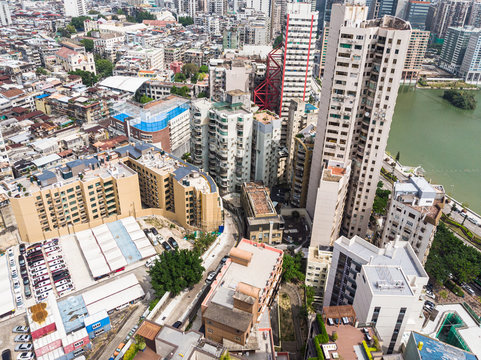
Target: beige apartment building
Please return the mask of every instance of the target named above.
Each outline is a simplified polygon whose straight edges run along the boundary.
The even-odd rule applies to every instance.
[[[250,240],[255,241],[269,243],[281,243],[284,226],[284,221],[282,216],[278,215],[276,210],[270,198],[270,192],[268,188],[264,186],[262,182],[246,182],[242,184],[241,199],[241,204],[245,213],[247,229],[247,236]]]
[[[137,173],[139,177],[140,196],[143,204],[148,207],[165,210],[165,216],[177,222],[184,227],[198,228],[204,231],[216,231],[223,221],[223,213],[222,204],[217,187],[212,178],[195,167],[180,160],[151,145],[138,145],[134,146],[130,145],[116,150],[120,155],[126,165]]]
[[[121,217],[132,216],[136,217],[154,214],[164,216],[186,228],[207,231],[216,231],[223,221],[222,203],[215,183],[209,176],[201,172],[197,168],[178,159],[151,145],[130,145],[89,158],[71,161],[56,168],[0,183],[8,195],[22,241],[33,242],[74,232]]]
[[[422,65],[429,41],[430,33],[429,31],[416,29],[412,29],[411,35],[406,55],[403,72],[403,79],[417,79],[422,69]]]
[[[141,210],[141,205],[137,174],[120,162],[101,163],[95,158],[72,161],[57,169],[45,170],[41,173],[12,180],[1,183],[9,195],[12,208],[17,223],[20,236],[23,242],[36,242],[44,239],[69,233],[73,226],[92,223],[101,223],[102,219],[120,215],[125,216],[135,216],[136,211]]]
[[[342,232],[348,236],[359,235],[365,237],[374,200],[377,181],[382,163],[386,146],[407,50],[411,35],[411,27],[409,23],[395,17],[385,16],[380,19],[366,20],[367,9],[365,5],[342,4],[333,4],[328,42],[326,63],[319,112],[316,141],[314,148],[307,204],[306,208],[313,219],[315,231],[317,203],[324,201],[318,195],[324,170],[331,160],[342,163],[345,169],[351,162],[351,172],[343,215]],[[343,190],[338,193],[342,196]]]

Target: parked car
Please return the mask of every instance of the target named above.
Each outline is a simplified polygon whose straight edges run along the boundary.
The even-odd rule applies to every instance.
[[[122,349],[125,345],[123,342],[119,344],[116,350],[115,350],[113,355],[114,355],[115,358],[120,353]]]
[[[165,241],[161,243],[161,244],[166,251],[171,251],[173,250],[171,246],[166,242]]]
[[[179,246],[175,239],[171,237],[168,240],[169,244],[175,249],[177,249]]]
[[[31,336],[27,334],[23,334],[15,336],[14,341],[17,342],[30,342],[31,340]]]
[[[50,265],[50,270],[53,271],[61,270],[66,269],[66,268],[65,264],[59,264],[51,266]]]
[[[29,285],[25,285],[24,288],[24,293],[26,298],[30,298],[31,296],[31,292],[30,287]]]
[[[28,285],[30,282],[28,277],[24,278],[23,277],[23,282],[24,286]]]
[[[22,244],[19,245],[19,250],[21,254],[25,254],[26,250],[26,245],[22,243]]]
[[[229,256],[227,255],[223,257],[220,262],[222,265],[226,263],[229,258]]]
[[[433,302],[426,300],[424,304],[430,306],[434,308],[435,306],[435,304]]]
[[[2,360],[9,360],[13,359],[11,357],[11,351],[10,349],[6,349],[2,351]]]
[[[9,257],[14,257],[14,251],[13,247],[12,247],[8,249],[7,252]]]
[[[17,279],[18,277],[18,273],[16,269],[12,269],[11,271],[11,275],[12,279]]]
[[[158,232],[156,228],[150,228],[150,232],[154,234],[154,235],[158,235]]]
[[[434,300],[436,299],[435,295],[432,291],[426,290],[426,296],[432,298]]]
[[[370,342],[372,341],[372,339],[371,335],[367,332],[368,333],[364,333],[364,335],[367,341]]]
[[[215,278],[216,277],[216,273],[214,271],[210,271],[206,279],[206,283],[211,283]]]
[[[25,263],[25,259],[23,255],[19,255],[18,258],[18,262],[19,266],[21,266],[25,265],[26,261]]]
[[[150,232],[150,230],[148,229],[143,229],[144,234],[145,234],[147,237]]]
[[[16,345],[15,350],[17,352],[24,352],[32,350],[33,346],[31,343],[23,343]]]
[[[178,329],[179,328],[182,326],[182,322],[180,321],[176,321],[173,325],[173,327]]]
[[[15,333],[28,333],[29,331],[29,327],[27,326],[17,326],[12,330],[14,334]]]
[[[29,360],[34,359],[34,353],[32,352],[24,352],[17,355],[17,360]]]

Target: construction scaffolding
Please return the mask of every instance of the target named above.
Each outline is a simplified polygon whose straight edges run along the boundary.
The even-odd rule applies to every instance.
[[[281,49],[282,43],[268,54],[265,80],[255,88],[254,93],[254,103],[259,106],[260,110],[269,110],[279,114],[279,105],[281,94],[282,79],[283,59],[283,55]]]

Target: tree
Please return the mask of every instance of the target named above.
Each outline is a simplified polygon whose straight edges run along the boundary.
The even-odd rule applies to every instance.
[[[204,91],[200,92],[197,96],[197,98],[205,98],[207,97],[207,93]]]
[[[372,210],[374,214],[381,215],[385,215],[386,213],[387,205],[391,191],[387,190],[383,190],[383,189],[378,187],[376,190],[376,193],[374,201]]]
[[[194,21],[192,17],[186,16],[184,17],[180,17],[179,16],[178,21],[182,26],[186,27],[186,26],[194,24]]]
[[[65,38],[69,38],[71,37],[71,33],[66,29],[68,28],[59,28],[58,27],[57,32],[60,36]]]
[[[180,87],[182,88],[178,88],[175,86],[174,85],[171,89],[171,94],[180,95],[178,96],[187,97],[191,98],[190,97],[189,92],[190,94],[190,89],[186,86]]]
[[[185,74],[186,77],[189,77],[193,75],[194,74],[199,72],[199,68],[196,64],[192,63],[187,63],[182,66],[182,73]]]
[[[451,89],[449,90],[445,90],[443,94],[443,98],[450,102],[453,105],[459,108],[466,110],[473,110],[476,108],[477,102],[474,96],[471,91],[463,91]]]
[[[88,11],[88,14],[93,15],[99,15],[100,13],[100,12],[92,9]]]
[[[134,16],[127,16],[127,20],[133,22],[142,23],[144,19],[145,20],[154,20],[157,18],[153,14],[147,11],[138,11],[137,9]]]
[[[68,34],[75,34],[76,32],[76,30],[74,26],[69,24],[66,26],[66,30],[70,33]]]
[[[201,67],[200,65],[199,72],[202,73],[208,73],[209,69],[207,65],[202,65]]]
[[[147,102],[153,101],[153,99],[145,95],[143,95],[140,97],[140,101],[138,101],[142,104],[149,103]]]
[[[211,245],[217,238],[217,234],[213,233],[203,232],[204,233],[200,233],[198,237],[194,239],[194,251],[198,252],[199,253],[204,253]]]
[[[117,10],[117,14],[120,15],[125,15],[124,11],[122,11],[124,10],[120,8]]]
[[[177,82],[185,82],[186,78],[186,76],[182,73],[176,73],[174,76],[174,81]]]
[[[278,35],[280,36],[277,36],[275,40],[274,39],[273,48],[277,48],[282,42],[283,40],[282,35]]]
[[[73,17],[71,20],[70,25],[74,26],[77,31],[83,31],[84,29],[84,21],[90,19],[88,16],[80,16],[78,17]]]
[[[93,86],[98,80],[98,76],[91,72],[80,70],[75,70],[77,71],[69,72],[70,75],[77,75],[81,77],[82,79],[82,83],[87,86]]]
[[[425,268],[429,275],[440,283],[445,283],[448,279],[451,273],[457,282],[469,282],[481,275],[481,253],[476,249],[463,243],[463,241],[458,238],[442,223],[437,226],[437,230],[427,259]]]
[[[94,44],[93,40],[89,39],[83,39],[79,42],[84,46],[86,51],[89,52],[93,52],[94,48]]]
[[[300,252],[294,256],[290,256],[289,254],[284,254],[283,261],[283,269],[282,280],[285,282],[300,282],[304,281],[305,277],[304,272],[302,269],[302,256]]]
[[[191,162],[191,153],[189,152],[187,152],[183,154],[181,158],[183,160],[187,162]]]
[[[38,67],[36,70],[36,74],[39,75],[46,75],[48,74],[47,70],[46,70],[42,67]]]
[[[193,75],[192,73],[191,79],[191,83],[195,84],[195,82],[196,84],[199,77],[199,73],[194,73]]]
[[[151,278],[151,283],[156,296],[160,298],[168,291],[171,295],[175,296],[185,289],[192,286],[201,280],[204,269],[202,265],[202,260],[198,252],[183,249],[179,251],[165,251],[160,256],[160,260],[156,260],[154,265],[148,272]]]
[[[113,71],[113,66],[112,62],[106,59],[96,59],[95,62],[97,72],[101,78],[108,77],[112,75]]]

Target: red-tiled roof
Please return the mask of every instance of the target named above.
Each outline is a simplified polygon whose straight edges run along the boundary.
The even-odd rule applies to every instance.
[[[77,53],[77,52],[66,47],[62,47],[61,49],[56,52],[56,56],[61,57],[66,59],[70,56],[76,55]]]
[[[23,91],[19,89],[14,88],[12,89],[11,89],[1,92],[2,95],[8,98],[12,98],[23,94]]]

